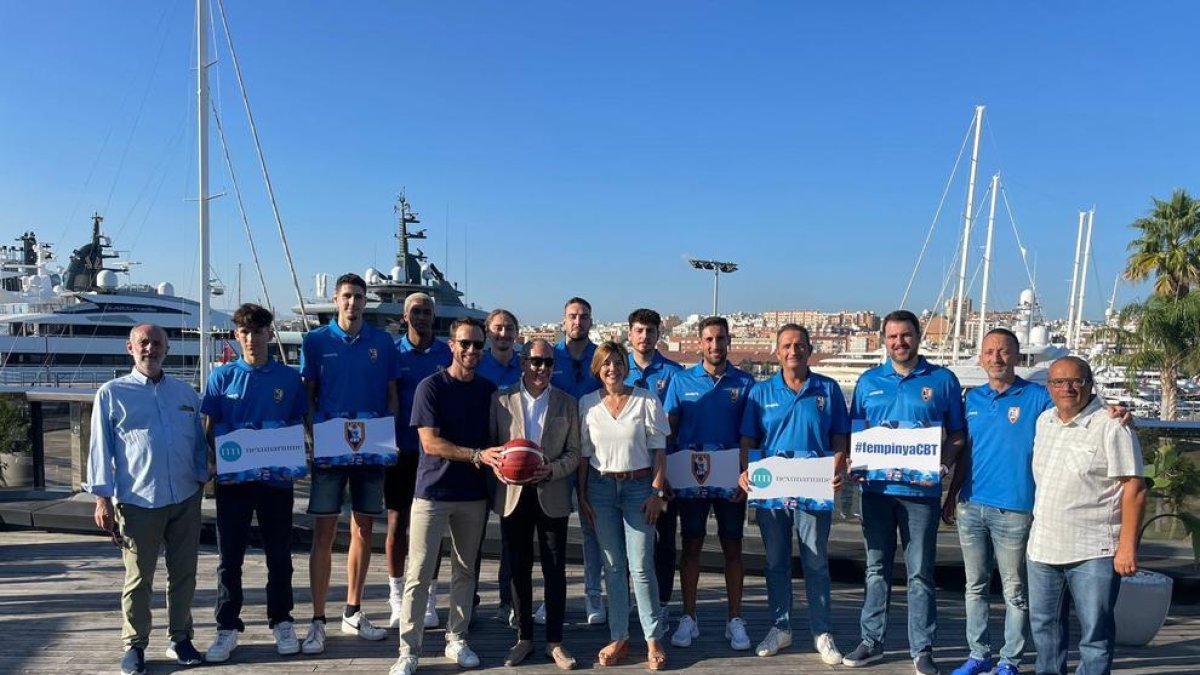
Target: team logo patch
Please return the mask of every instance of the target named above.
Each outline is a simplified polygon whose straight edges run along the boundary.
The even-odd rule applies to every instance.
[[[368,353],[371,363],[376,363],[378,358],[378,348],[369,348]]]
[[[819,412],[823,412],[825,408],[826,401],[824,396],[816,396],[816,405]]]
[[[737,403],[740,395],[740,389],[730,389],[730,399],[731,403]]]
[[[1016,406],[1013,406],[1008,409],[1008,419],[1010,423],[1014,424],[1018,421],[1021,412],[1020,408]]]
[[[281,403],[284,396],[284,392],[282,388],[275,388],[273,392],[273,398],[275,403]]]
[[[711,474],[711,457],[709,453],[693,453],[691,460],[691,472],[698,485],[704,485]]]
[[[667,380],[663,379],[659,379],[656,383],[656,389],[661,392],[665,389],[667,384]]]
[[[933,389],[930,387],[923,387],[921,391],[921,397],[923,402],[929,402],[933,397]]]
[[[347,443],[353,452],[357,452],[362,447],[366,440],[365,427],[365,422],[354,420],[349,420],[345,422],[344,431],[344,437]]]

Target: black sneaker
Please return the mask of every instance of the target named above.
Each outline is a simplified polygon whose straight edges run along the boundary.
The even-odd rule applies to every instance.
[[[203,663],[203,657],[194,646],[189,638],[177,642],[173,641],[169,643],[165,653],[167,657],[176,661],[179,665],[190,666],[198,665]]]
[[[144,649],[137,647],[130,647],[125,653],[121,662],[121,671],[122,675],[145,675],[146,671],[145,664]]]
[[[865,666],[880,660],[883,658],[883,650],[881,646],[873,648],[863,641],[851,652],[843,657],[842,664],[848,667],[860,667]]]
[[[918,675],[939,675],[940,672],[930,653],[924,652],[913,659],[915,671]]]

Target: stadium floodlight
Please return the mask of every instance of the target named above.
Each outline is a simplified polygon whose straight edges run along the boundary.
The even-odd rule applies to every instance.
[[[729,274],[738,271],[738,264],[730,261],[705,260],[701,259],[688,259],[689,265],[695,269],[699,270],[712,271],[714,274],[713,303],[712,316],[718,316],[718,309],[719,279],[722,273]]]

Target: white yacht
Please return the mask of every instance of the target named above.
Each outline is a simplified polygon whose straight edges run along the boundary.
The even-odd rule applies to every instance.
[[[141,323],[154,323],[164,328],[172,344],[163,369],[196,385],[199,371],[199,302],[176,296],[170,283],[161,283],[156,286],[119,284],[119,274],[128,272],[129,263],[117,262],[110,238],[101,233],[102,216],[94,214],[90,241],[73,251],[65,270],[51,266],[55,256],[49,244],[39,242],[32,232],[19,237],[20,246],[0,249],[1,290],[0,295],[0,384],[26,386],[94,386],[131,369],[125,343],[131,329]],[[222,339],[231,335],[232,324],[228,315],[215,311],[210,313],[214,353],[228,358],[237,353],[232,340]]]

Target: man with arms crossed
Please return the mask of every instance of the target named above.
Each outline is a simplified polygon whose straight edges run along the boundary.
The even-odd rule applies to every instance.
[[[361,418],[384,417],[398,414],[396,349],[388,333],[364,323],[363,314],[366,302],[366,285],[362,278],[353,273],[339,276],[335,288],[336,319],[304,336],[300,368],[310,400],[310,420],[314,424],[335,418]],[[370,543],[374,517],[381,514],[384,488],[384,466],[336,466],[327,468],[314,468],[307,512],[314,517],[313,538],[310,554],[310,583],[314,615],[301,650],[306,654],[321,654],[325,648],[325,607],[331,571],[332,547],[347,485],[351,496],[351,538],[347,559],[347,600],[341,623],[342,632],[372,641],[385,639],[387,629],[373,625],[361,610],[361,600],[371,553]]]
[[[741,424],[741,446],[744,453],[753,448],[761,448],[764,456],[834,457],[834,475],[830,477],[835,491],[841,488],[847,460],[850,423],[845,400],[837,381],[810,371],[807,364],[812,351],[808,330],[796,324],[787,324],[778,329],[776,354],[781,369],[773,378],[755,385],[749,394]],[[760,656],[772,656],[792,644],[792,530],[798,535],[813,644],[825,664],[840,664],[843,658],[832,636],[830,576],[828,566],[828,542],[833,512],[805,510],[789,499],[755,500],[755,512],[767,559],[766,580],[773,625],[755,652]],[[738,482],[743,491],[749,488],[749,474],[744,471]]]
[[[169,350],[168,336],[160,326],[142,323],[132,329],[125,347],[135,362],[131,373],[103,384],[97,392],[91,422],[91,433],[85,489],[95,496],[94,520],[98,527],[111,533],[121,550],[126,575],[122,595],[122,640],[127,648],[120,667],[123,675],[140,675],[146,672],[144,652],[149,643],[153,581],[159,550],[165,549],[167,573],[167,600],[169,639],[166,655],[181,665],[198,665],[203,659],[192,643],[194,635],[191,608],[195,588],[200,526],[201,487],[209,478],[206,443],[200,417],[198,396],[189,384],[165,374],[161,368]]]
[[[398,372],[399,415],[396,420],[396,435],[399,452],[398,463],[385,469],[384,501],[388,512],[388,527],[385,545],[389,579],[390,627],[398,626],[404,586],[405,562],[408,551],[408,532],[420,452],[417,430],[409,424],[416,389],[420,381],[450,365],[452,358],[450,347],[435,337],[433,330],[435,315],[435,301],[428,294],[417,292],[406,296],[404,304],[405,334],[396,341]],[[436,609],[437,585],[436,577],[431,583],[424,621],[426,627],[436,626],[439,621]]]
[[[629,359],[629,372],[625,384],[646,389],[658,396],[660,403],[665,401],[667,390],[672,378],[683,369],[681,365],[663,356],[657,348],[661,333],[661,318],[657,311],[643,308],[635,310],[628,317],[628,337],[631,348]],[[656,519],[655,567],[661,610],[661,619],[664,631],[668,630],[669,616],[669,603],[673,592],[678,553],[676,545],[678,513],[673,499],[668,499],[665,511]]]
[[[291,541],[294,498],[292,480],[273,479],[215,485],[219,560],[216,610],[217,636],[205,655],[206,662],[226,662],[237,645],[239,632],[246,630],[240,616],[243,604],[242,567],[249,540],[252,520],[256,515],[267,566],[267,615],[279,655],[291,655],[301,651],[291,614],[293,607]],[[302,424],[308,412],[308,396],[298,372],[282,363],[269,359],[273,314],[262,306],[246,303],[233,314],[234,336],[241,348],[241,358],[211,372],[201,407],[210,451],[216,451],[215,439],[238,429],[268,429]]]
[[[746,468],[747,458],[739,449],[741,421],[747,396],[754,383],[752,376],[728,363],[730,337],[728,323],[723,317],[709,317],[700,322],[701,363],[675,375],[670,383],[664,407],[672,432],[668,445],[672,452],[715,449],[726,452],[739,452],[739,474]],[[673,646],[687,647],[700,635],[696,617],[696,602],[699,577],[699,562],[710,510],[715,514],[723,554],[728,600],[728,619],[725,636],[733,650],[747,650],[752,646],[740,614],[743,584],[742,543],[746,510],[745,493],[738,488],[731,497],[675,498],[681,524],[683,551],[680,563],[680,583],[685,611],[671,639]]]
[[[475,563],[487,514],[487,486],[483,472],[496,462],[500,449],[488,446],[491,399],[496,386],[475,374],[485,346],[483,325],[476,319],[458,319],[451,326],[452,365],[422,380],[415,393],[411,424],[418,428],[421,450],[415,497],[412,507],[404,593],[401,610],[399,656],[389,675],[411,675],[417,668],[423,640],[423,612],[445,530],[450,528],[451,552],[450,610],[447,625],[445,656],[464,668],[478,667],[479,658],[466,642],[475,589]]]
[[[843,659],[843,664],[854,668],[882,660],[898,528],[904,547],[907,574],[908,634],[910,652],[917,675],[936,675],[939,671],[932,657],[932,645],[936,630],[936,589],[933,577],[940,506],[940,483],[928,485],[886,481],[865,481],[862,486],[862,521],[867,557],[865,597],[861,617],[861,643]],[[852,420],[864,419],[870,428],[886,422],[910,422],[941,425],[943,432],[941,458],[943,471],[954,463],[964,438],[964,418],[961,388],[956,376],[948,369],[931,364],[917,353],[921,334],[917,317],[907,310],[897,310],[884,317],[883,334],[888,361],[863,373],[855,388],[850,414]]]
[[[1114,607],[1122,578],[1137,572],[1137,546],[1146,500],[1141,447],[1131,430],[1106,413],[1094,392],[1091,367],[1080,358],[1068,356],[1055,361],[1049,369],[1048,387],[1055,406],[1038,417],[1032,462],[1036,493],[1027,552],[1031,630],[1037,651],[1036,672],[1040,675],[1066,675],[1069,636],[1068,595],[1074,605],[1080,626],[1078,675],[1101,675],[1111,672],[1115,637]]]

